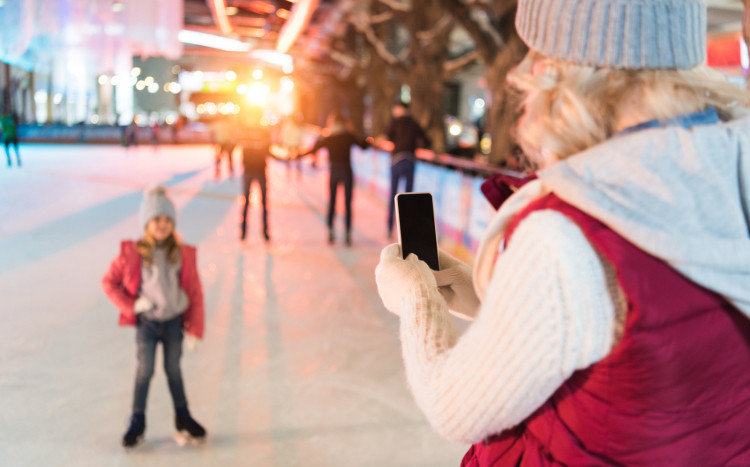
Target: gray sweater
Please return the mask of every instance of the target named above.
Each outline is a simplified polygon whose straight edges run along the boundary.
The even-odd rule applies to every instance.
[[[181,264],[172,264],[167,260],[166,249],[158,247],[154,249],[152,263],[149,267],[142,263],[141,275],[140,295],[149,299],[155,305],[152,309],[143,313],[144,318],[155,321],[167,321],[183,313],[189,305],[189,300],[185,292],[180,286],[179,275],[181,268]]]

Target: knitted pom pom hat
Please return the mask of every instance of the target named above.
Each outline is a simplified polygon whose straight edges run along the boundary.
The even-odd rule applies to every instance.
[[[145,190],[140,207],[140,215],[139,215],[141,227],[145,230],[146,226],[150,220],[157,216],[164,215],[172,219],[173,222],[176,222],[176,211],[174,205],[167,195],[166,188],[162,185],[155,185]]]
[[[516,27],[521,38],[530,48],[548,57],[585,65],[632,69],[691,68],[702,63],[706,55],[706,33],[707,25],[705,0],[518,0]]]

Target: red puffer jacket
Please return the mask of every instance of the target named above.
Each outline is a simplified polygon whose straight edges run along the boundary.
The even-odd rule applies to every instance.
[[[532,203],[519,213],[506,231],[507,240],[515,227],[531,212],[548,209],[562,213],[579,226],[588,240],[616,269],[618,281],[628,300],[628,310],[623,337],[607,357],[587,368],[574,373],[545,404],[520,425],[472,446],[462,462],[463,467],[508,466],[588,466],[611,465],[642,466],[691,466],[750,465],[750,320],[720,296],[690,281],[660,260],[643,252],[593,217],[551,195]]]
[[[138,295],[141,279],[141,256],[134,241],[122,241],[120,254],[112,263],[102,279],[102,286],[105,293],[110,300],[120,311],[119,322],[121,326],[136,324],[136,316],[133,309]],[[189,299],[189,305],[183,315],[185,332],[202,339],[204,327],[204,307],[203,294],[197,267],[195,246],[183,245],[181,249],[181,261],[180,284]]]

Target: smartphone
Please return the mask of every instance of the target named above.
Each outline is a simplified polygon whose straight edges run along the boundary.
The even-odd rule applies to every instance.
[[[437,235],[433,199],[431,193],[416,193],[410,192],[397,194],[395,200],[399,241],[404,259],[412,252],[421,260],[425,261],[432,270],[439,271]]]

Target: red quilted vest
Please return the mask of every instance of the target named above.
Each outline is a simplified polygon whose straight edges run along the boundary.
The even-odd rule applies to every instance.
[[[536,210],[553,209],[565,215],[579,226],[590,243],[616,267],[619,284],[627,297],[628,309],[623,338],[605,359],[572,375],[547,402],[519,426],[474,445],[464,457],[462,466],[612,465],[691,466],[750,465],[750,320],[720,296],[691,282],[660,260],[645,253],[592,217],[551,194],[526,207],[514,220],[506,238],[524,217]]]

